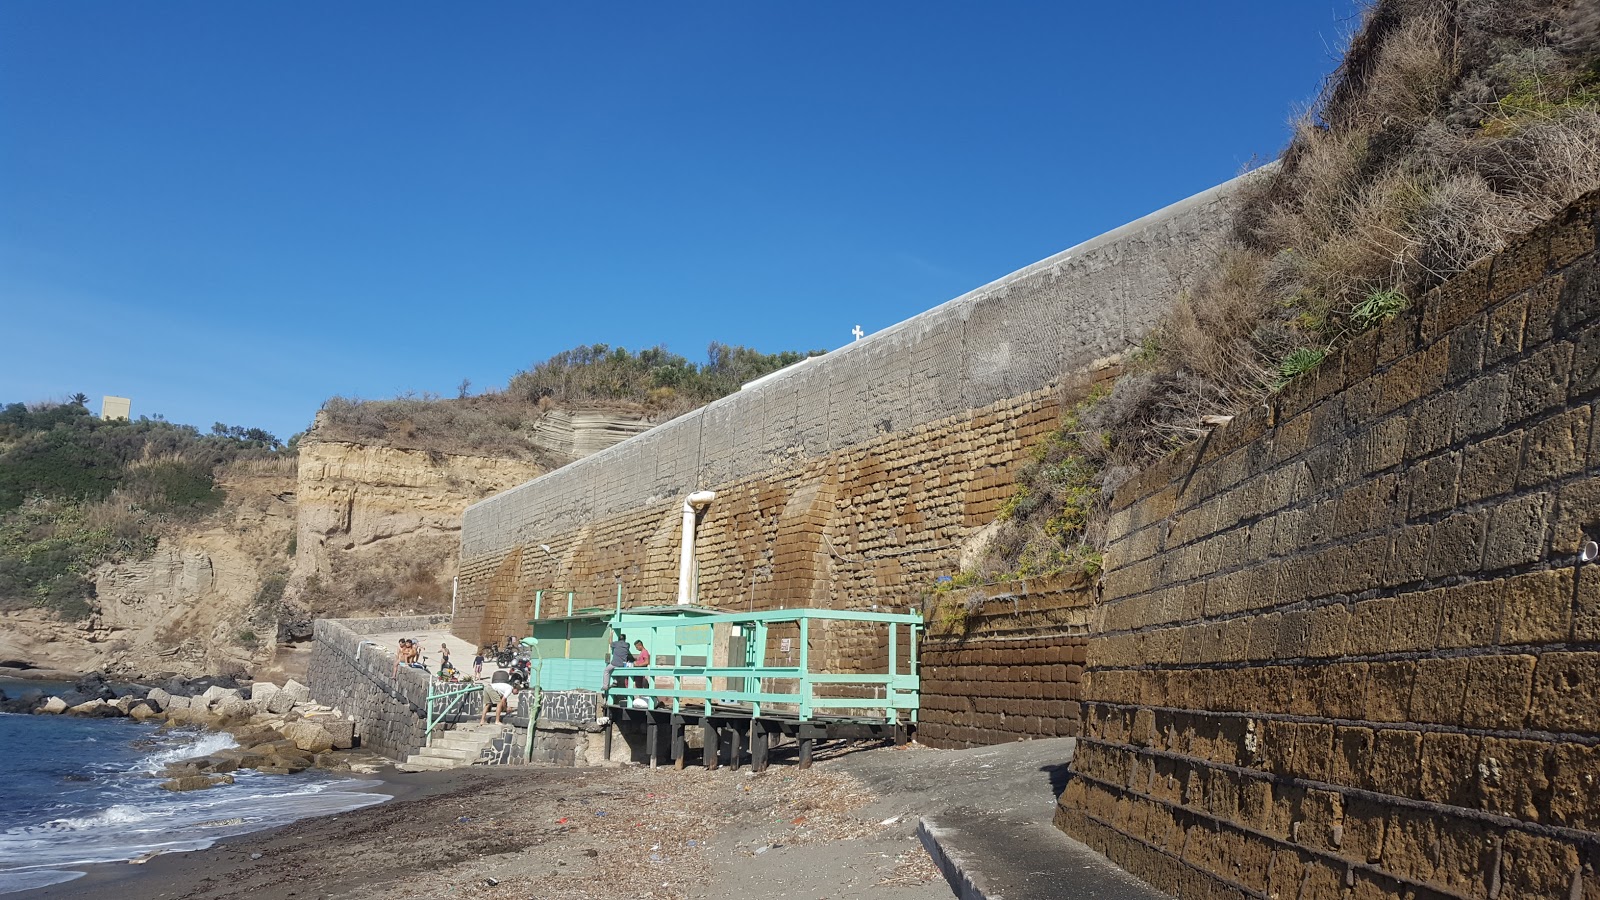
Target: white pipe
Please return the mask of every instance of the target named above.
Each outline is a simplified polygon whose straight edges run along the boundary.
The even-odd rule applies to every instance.
[[[679,573],[678,605],[687,605],[692,602],[691,591],[691,583],[693,572],[695,537],[695,521],[697,509],[706,505],[713,501],[716,495],[711,491],[695,491],[686,498],[682,508],[682,518],[683,529]]]

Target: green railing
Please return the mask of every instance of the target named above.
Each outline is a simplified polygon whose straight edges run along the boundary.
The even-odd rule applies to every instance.
[[[629,642],[644,640],[653,665],[615,669],[606,702],[625,706],[642,697],[651,706],[666,700],[673,712],[700,705],[709,717],[716,706],[740,705],[753,717],[778,715],[806,721],[831,711],[854,711],[850,717],[879,718],[893,724],[916,722],[919,704],[918,633],[923,623],[919,615],[810,609],[739,613],[719,613],[694,606],[618,612],[612,616],[612,630],[625,634]],[[809,646],[816,629],[842,627],[885,632],[881,645],[887,648],[885,672],[831,672],[814,669]],[[768,656],[783,656],[783,665],[768,665]],[[660,657],[672,657],[672,665],[655,664]],[[635,686],[633,678],[644,678],[647,686]],[[727,663],[714,665],[721,656]]]
[[[471,696],[481,694],[484,690],[483,686],[475,683],[447,682],[430,677],[427,703],[426,739],[429,746],[436,729],[450,718],[453,713]]]

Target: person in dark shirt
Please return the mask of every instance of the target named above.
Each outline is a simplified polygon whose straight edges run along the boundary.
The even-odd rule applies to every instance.
[[[610,645],[610,651],[603,677],[602,700],[613,684],[613,674],[614,670],[627,667],[633,658],[625,635],[618,631]],[[620,676],[626,686],[626,676]]]

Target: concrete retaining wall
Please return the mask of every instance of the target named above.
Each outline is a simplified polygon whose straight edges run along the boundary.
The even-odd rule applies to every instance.
[[[461,553],[463,576],[455,628],[462,638],[476,642],[505,623],[521,626],[535,588],[577,588],[589,602],[602,603],[620,581],[629,602],[661,602],[670,596],[664,583],[673,569],[677,502],[693,489],[743,487],[749,497],[713,503],[703,528],[735,527],[728,516],[751,515],[716,553],[733,566],[711,594],[702,571],[702,596],[715,605],[747,600],[758,606],[834,605],[826,570],[830,554],[857,560],[849,576],[893,591],[915,559],[863,561],[842,547],[859,544],[879,553],[941,546],[988,521],[999,502],[974,511],[975,490],[1000,495],[1009,487],[1009,446],[971,444],[991,428],[1014,434],[1006,415],[1053,414],[1054,384],[1137,344],[1197,272],[1213,263],[1240,187],[1237,179],[1061,253],[827,355],[783,371],[703,408],[470,508],[464,514]],[[844,466],[860,469],[861,493],[878,503],[862,522],[836,523],[851,529],[849,540],[821,520],[841,498],[825,483]],[[883,443],[908,445],[901,472],[884,481]],[[955,534],[948,518],[911,512],[944,503],[952,484],[958,485]],[[950,438],[934,451],[930,438]],[[852,589],[870,604],[880,599]],[[554,559],[537,549],[550,544]]]
[[[419,616],[406,618],[320,619],[314,623],[314,644],[308,667],[308,682],[314,698],[353,717],[364,747],[399,761],[420,749],[426,742],[426,704],[428,693],[428,674],[423,670],[403,667],[395,674],[392,657],[382,653],[365,636],[397,630],[433,631],[449,622],[450,616]]]

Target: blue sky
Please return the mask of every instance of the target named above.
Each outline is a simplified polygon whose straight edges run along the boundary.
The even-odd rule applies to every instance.
[[[135,411],[207,427],[217,420],[288,434],[304,429],[326,396],[379,397],[503,385],[514,372],[578,343],[667,347],[699,362],[712,339],[774,351],[840,347],[856,323],[871,333],[1082,240],[1215,184],[1282,150],[1292,113],[1312,100],[1357,23],[1360,4],[1347,0],[1121,4],[913,2],[716,3],[125,2],[16,0],[0,5],[0,402],[108,394],[132,396]]]

